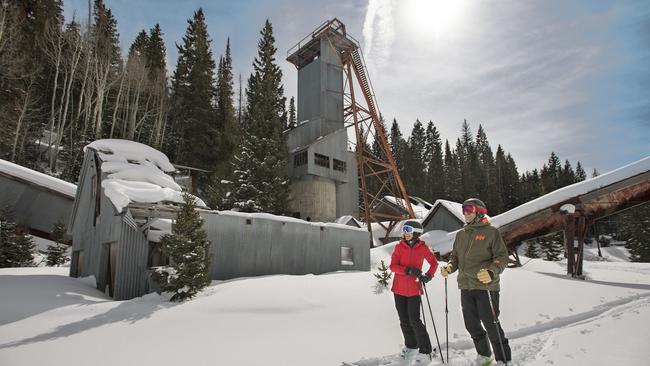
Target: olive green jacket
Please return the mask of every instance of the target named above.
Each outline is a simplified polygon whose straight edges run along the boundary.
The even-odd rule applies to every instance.
[[[500,275],[506,267],[508,260],[508,252],[504,242],[499,231],[488,222],[467,224],[457,233],[451,254],[450,253],[449,262],[452,266],[452,273],[459,269],[457,281],[460,289],[488,289],[492,291],[500,291]],[[492,277],[492,282],[486,285],[480,282],[477,277],[477,273],[482,269],[487,269],[490,273]]]

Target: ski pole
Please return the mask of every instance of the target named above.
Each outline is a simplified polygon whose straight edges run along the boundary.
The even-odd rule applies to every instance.
[[[486,286],[486,290],[488,295],[489,301],[490,306],[494,320],[495,327],[497,334],[499,343],[504,361],[506,360],[506,356],[505,351],[502,340],[500,328],[500,324],[494,308],[491,292],[488,286]]]
[[[449,334],[448,325],[448,300],[447,283],[447,279],[446,276],[444,280],[445,284],[445,312],[446,332],[446,352],[447,360],[449,363],[449,343],[448,332]]]
[[[438,335],[434,320],[433,318],[432,311],[427,291],[426,286],[423,282],[421,282],[425,293],[428,305],[430,312],[431,319],[438,347],[440,351],[440,355],[442,363],[445,363],[445,361],[440,344]]]

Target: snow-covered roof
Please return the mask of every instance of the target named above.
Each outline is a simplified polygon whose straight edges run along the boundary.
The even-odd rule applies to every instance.
[[[0,172],[27,181],[36,185],[50,189],[70,197],[74,199],[76,192],[77,186],[73,184],[45,174],[38,172],[4,160],[0,159]]]
[[[114,139],[96,140],[83,149],[91,148],[96,150],[102,164],[101,169],[108,175],[102,182],[102,186],[107,197],[111,200],[117,211],[121,212],[130,202],[147,203],[169,202],[184,203],[182,188],[166,173],[176,170],[165,154],[149,146],[134,141]],[[196,205],[200,207],[207,207],[203,201],[197,197]]]
[[[347,225],[351,221],[355,223],[358,227],[360,227],[364,226],[363,223],[362,223],[353,216],[351,215],[344,215],[335,220],[335,223]]]
[[[462,213],[462,203],[441,199],[438,199],[434,204],[434,206],[431,211],[433,213],[435,208],[440,205],[444,207],[451,213],[456,217],[463,222],[465,221],[464,217]]]
[[[339,223],[308,221],[292,217],[275,215],[268,213],[250,213],[228,210],[219,211],[217,210],[213,210],[209,211],[202,211],[205,212],[221,215],[235,216],[244,218],[255,219],[255,218],[275,221],[299,223],[307,225],[336,228],[359,231],[367,231],[366,226],[359,228]]]
[[[529,202],[523,204],[490,219],[490,221],[495,227],[499,227],[509,224],[534,213],[565,201],[574,198],[634,176],[650,171],[650,156],[640,160],[596,177],[561,188]],[[456,235],[459,230],[448,234],[429,243],[431,247],[443,254],[450,252]],[[571,211],[572,207],[565,205],[562,207],[567,211]]]
[[[414,212],[414,213],[418,219],[423,219],[428,214],[429,210],[423,205],[412,203],[411,202],[411,206]],[[398,205],[398,201],[400,202],[400,206],[402,206],[406,207],[406,204],[403,199],[394,197],[394,196],[387,195],[383,197],[389,202],[393,204]]]
[[[494,226],[499,227],[508,224],[538,211],[563,202],[574,197],[580,196],[601,188],[631,177],[650,171],[650,156],[640,160],[596,177],[561,188],[547,194],[534,200],[530,201],[492,218],[491,221]]]
[[[104,154],[101,157],[103,161],[121,161],[126,163],[130,160],[139,162],[148,161],[156,165],[161,170],[165,172],[171,172],[176,171],[174,167],[169,161],[165,154],[147,145],[133,141],[117,139],[100,139],[92,142],[84,147],[84,151],[88,148],[92,148]],[[105,155],[114,155],[114,158],[110,158]]]

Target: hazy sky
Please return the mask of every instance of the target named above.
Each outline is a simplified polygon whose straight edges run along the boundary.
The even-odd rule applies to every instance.
[[[530,1],[504,0],[423,0],[233,1],[104,0],[116,16],[123,54],[139,31],[160,23],[167,47],[169,71],[174,68],[177,55],[175,43],[180,43],[193,12],[201,6],[205,11],[215,59],[223,53],[227,36],[231,37],[235,73],[241,73],[245,85],[256,51],[259,31],[267,17],[273,23],[278,51],[277,59],[283,70],[285,91],[288,97],[296,94],[297,72],[285,59],[287,50],[324,21],[336,17],[346,24],[348,32],[361,42],[381,112],[389,122],[396,117],[404,135],[409,135],[416,118],[426,124],[431,119],[441,131],[442,137],[453,143],[458,136],[463,119],[467,119],[474,133],[482,123],[495,150],[497,143],[513,155],[521,170],[541,167],[552,151],[573,164],[579,159],[590,172],[594,167],[604,172],[650,155],[650,44],[650,1],[589,0],[577,1],[546,0]],[[65,0],[65,18],[70,21],[74,12],[85,21],[88,0]]]

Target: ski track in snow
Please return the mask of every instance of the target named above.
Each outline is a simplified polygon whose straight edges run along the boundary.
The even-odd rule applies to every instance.
[[[539,358],[540,354],[556,345],[555,339],[575,327],[587,324],[595,324],[599,320],[618,317],[625,313],[644,307],[650,307],[650,292],[648,292],[601,304],[592,310],[566,317],[554,319],[545,323],[524,328],[511,332],[506,332],[512,349],[512,353],[517,365],[525,365]],[[449,342],[451,361],[444,363],[455,366],[470,366],[474,364],[475,354],[471,340]],[[341,366],[406,366],[410,363],[400,359],[398,354],[380,357],[363,359],[355,362],[343,362]],[[430,364],[431,366],[442,364],[437,357]],[[446,346],[443,342],[441,346],[444,354]]]

